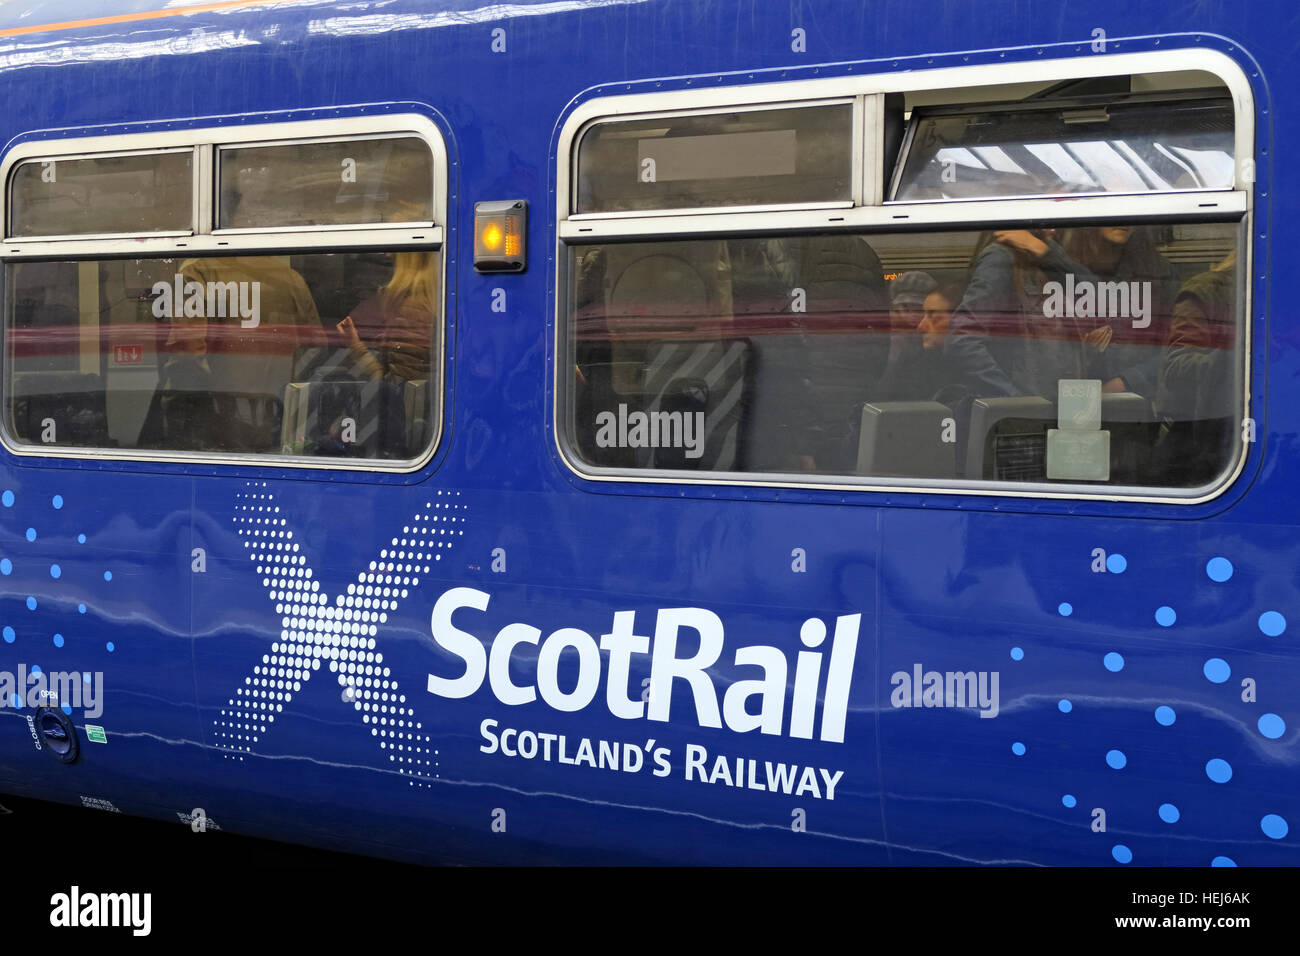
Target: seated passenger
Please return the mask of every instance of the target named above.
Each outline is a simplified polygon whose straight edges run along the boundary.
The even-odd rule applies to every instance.
[[[1085,331],[1077,318],[1052,314],[1045,306],[1047,282],[1060,281],[1074,266],[1047,230],[1001,230],[984,236],[976,247],[969,284],[950,324],[943,352],[961,383],[974,397],[1033,395],[1056,398],[1058,380],[1084,377],[1088,363],[1083,341]]]
[[[952,284],[940,286],[926,272],[908,272],[895,279],[891,291],[894,306],[891,310],[891,322],[907,322],[903,330],[892,332],[890,353],[886,368],[870,395],[871,401],[931,400],[955,379],[944,359],[943,350],[952,311],[961,300],[962,288]]]
[[[1155,406],[1162,420],[1161,435],[1155,448],[1156,482],[1179,487],[1194,487],[1208,483],[1224,469],[1237,437],[1237,376],[1233,373],[1236,288],[1235,252],[1211,269],[1187,279],[1178,293],[1160,366]]]
[[[407,381],[427,379],[430,373],[435,311],[435,258],[432,252],[404,252],[393,255],[394,273],[389,282],[374,295],[359,304],[337,326],[351,350],[354,361],[365,377],[372,380]]]
[[[1111,299],[1095,287],[1097,318],[1082,318],[1083,325],[1091,327],[1083,335],[1089,349],[1090,367],[1086,377],[1102,380],[1104,392],[1130,391],[1148,398],[1154,398],[1162,347],[1167,336],[1169,310],[1177,290],[1172,267],[1157,250],[1157,229],[1149,226],[1134,227],[1113,225],[1071,229],[1062,245],[1072,265],[1067,268],[1074,276],[1076,289],[1084,283],[1125,283],[1121,300],[1129,305],[1128,314],[1107,314]]]
[[[155,313],[169,323],[159,389],[162,407],[162,447],[208,451],[270,452],[278,448],[284,391],[291,380],[294,350],[303,345],[318,344],[322,338],[316,306],[304,280],[281,256],[190,259],[181,265],[174,284],[186,300],[182,302],[170,291],[155,303]],[[191,296],[202,289],[202,305]]]

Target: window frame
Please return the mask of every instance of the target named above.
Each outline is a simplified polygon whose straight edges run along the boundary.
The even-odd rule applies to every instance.
[[[88,261],[286,254],[341,254],[353,251],[432,251],[438,253],[438,311],[430,354],[430,374],[438,376],[433,398],[431,441],[417,457],[400,460],[293,455],[83,447],[22,443],[10,431],[7,413],[0,416],[0,446],[19,457],[148,462],[193,465],[224,465],[406,474],[421,471],[442,448],[447,407],[448,267],[448,225],[450,170],[446,140],[440,128],[424,114],[403,112],[324,119],[310,119],[57,139],[34,139],[14,145],[0,160],[0,269],[27,260]],[[221,175],[216,160],[220,147],[301,144],[387,137],[419,137],[432,152],[431,222],[216,229]],[[193,149],[193,230],[186,232],[14,237],[10,230],[10,193],[13,171],[23,162],[178,152]],[[14,380],[9,350],[10,325],[7,309],[2,322],[4,383]],[[7,391],[0,399],[7,406]]]
[[[1255,198],[1252,175],[1256,129],[1253,92],[1241,64],[1218,50],[1198,48],[938,68],[894,73],[639,93],[611,93],[603,87],[564,117],[556,139],[556,205],[554,370],[551,425],[556,452],[566,468],[582,480],[650,486],[659,485],[733,486],[838,492],[875,492],[1192,505],[1218,498],[1236,482],[1246,467],[1249,447],[1241,443],[1229,469],[1211,484],[1179,491],[1155,487],[960,479],[884,478],[744,472],[694,472],[593,466],[581,460],[572,431],[573,388],[567,371],[570,322],[569,247],[632,240],[682,240],[805,232],[879,233],[921,227],[935,231],[1019,222],[1082,223],[1107,220],[1134,223],[1226,221],[1235,224],[1240,236],[1238,348],[1234,361],[1240,375],[1242,416],[1251,416],[1253,392],[1253,277]],[[1232,188],[1125,194],[951,200],[889,201],[890,182],[900,170],[915,124],[908,124],[894,169],[885,177],[883,109],[886,94],[1199,70],[1217,77],[1233,102],[1234,172]],[[599,121],[727,111],[741,105],[766,109],[857,96],[863,105],[859,144],[862,201],[849,208],[761,207],[574,215],[578,149],[584,129]]]
[[[21,167],[48,161],[62,162],[106,158],[126,158],[135,156],[180,155],[191,154],[191,229],[174,229],[132,233],[77,233],[14,237],[12,241],[26,242],[30,240],[40,242],[74,240],[80,239],[93,240],[125,236],[149,238],[162,238],[188,236],[194,233],[199,209],[194,200],[195,183],[199,174],[198,156],[195,150],[180,146],[171,148],[120,150],[83,155],[37,155],[18,159],[3,167],[4,201],[0,206],[3,211],[3,235],[6,241],[13,235],[11,216],[13,211],[10,199],[13,177]]]

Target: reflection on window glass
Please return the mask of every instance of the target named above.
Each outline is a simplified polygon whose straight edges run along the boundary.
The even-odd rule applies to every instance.
[[[8,431],[18,442],[38,446],[264,454],[403,460],[419,457],[433,440],[439,390],[437,253],[424,251],[57,262],[11,262],[6,266],[8,367],[6,405]]]
[[[1233,186],[1233,116],[1230,100],[1208,100],[1116,105],[1092,109],[992,109],[977,111],[923,113],[914,118],[915,132],[894,199],[908,201],[1090,193],[1134,193],[1196,189],[1227,189]]]
[[[258,147],[225,148],[220,151],[221,200],[219,222],[220,228],[241,228],[421,222],[433,221],[433,157],[426,143],[418,137],[395,137],[365,140]]]
[[[848,103],[825,106],[673,117],[597,124],[582,137],[578,150],[577,213],[833,201],[851,199],[852,135],[852,107]]]
[[[15,168],[11,182],[10,234],[21,237],[188,231],[192,226],[193,185],[192,178],[192,150],[172,153],[23,162]]]
[[[1231,225],[1128,226],[1124,225],[868,236],[841,233],[757,238],[701,239],[575,246],[570,251],[568,432],[580,460],[599,469],[993,481],[1061,482],[1182,488],[1202,487],[1223,473],[1235,454],[1241,416],[1238,227]]]

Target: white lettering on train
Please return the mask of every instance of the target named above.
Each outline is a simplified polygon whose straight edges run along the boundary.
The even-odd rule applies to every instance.
[[[788,737],[812,739],[820,699],[820,741],[842,743],[861,618],[860,613],[837,617],[828,655],[816,650],[828,635],[825,623],[813,617],[801,626],[802,649],[795,658],[792,681],[787,679],[791,668],[786,652],[776,647],[760,645],[736,647],[732,658],[737,667],[759,667],[762,677],[732,681],[720,696],[710,671],[724,655],[724,625],[713,611],[691,607],[659,609],[652,636],[635,634],[635,611],[614,611],[611,630],[597,639],[579,628],[562,627],[543,639],[540,629],[520,622],[507,624],[498,631],[489,651],[476,635],[452,625],[452,614],[459,610],[486,611],[491,595],[469,587],[448,589],[437,601],[430,617],[434,642],[461,660],[464,673],[451,678],[428,674],[428,693],[454,700],[471,696],[486,682],[498,702],[515,707],[538,699],[556,711],[577,712],[592,704],[604,683],[605,706],[614,717],[668,722],[672,716],[674,685],[687,689],[698,726],[780,735],[789,710]],[[535,677],[530,683],[516,684],[509,671],[514,649],[523,643],[537,646]],[[649,657],[649,700],[628,690],[633,656]],[[577,684],[564,690],[559,685],[559,658],[566,649],[576,652]],[[684,642],[694,653],[679,653],[679,635],[692,632]],[[823,676],[822,663],[830,656]]]

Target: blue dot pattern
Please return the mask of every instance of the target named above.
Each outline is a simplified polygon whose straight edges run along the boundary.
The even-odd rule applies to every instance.
[[[1012,647],[1010,653],[1011,658],[1016,661],[1021,661],[1024,657],[1024,652],[1022,648],[1018,647]]]
[[[1207,561],[1206,572],[1210,579],[1219,583],[1224,583],[1232,577],[1234,570],[1232,563],[1226,557],[1217,556]]]
[[[1266,836],[1276,840],[1284,838],[1290,830],[1287,821],[1277,814],[1267,814],[1261,819],[1260,823],[1261,829]]]
[[[1233,771],[1230,765],[1227,761],[1220,758],[1214,758],[1206,763],[1205,771],[1208,777],[1215,782],[1220,784],[1228,782],[1231,779]]]
[[[1286,730],[1285,722],[1279,715],[1272,713],[1266,713],[1259,718],[1257,724],[1260,734],[1270,739],[1278,739],[1284,735]]]
[[[1241,701],[1230,682],[1235,668],[1248,676],[1254,673],[1249,663],[1226,656],[1202,659],[1201,669],[1204,680],[1227,691],[1226,696],[1215,697],[1209,713],[1218,714],[1238,703],[1253,704],[1256,698],[1247,694]],[[1259,746],[1286,737],[1288,728],[1285,712],[1266,711],[1246,715],[1245,727],[1254,722],[1259,734]],[[1211,553],[1200,567],[1211,582],[1222,585],[1240,577],[1232,560],[1227,555]],[[1235,771],[1227,759],[1202,752],[1197,765],[1202,766],[1207,779],[1218,785],[1230,785]],[[1279,638],[1286,634],[1287,622],[1284,611],[1266,606],[1264,611],[1255,611],[1258,633],[1269,638]],[[1270,840],[1282,840],[1289,832],[1289,824],[1282,815],[1260,807],[1259,828]],[[1161,669],[1153,672],[1145,655],[1136,678],[1146,681],[1148,686],[1161,686],[1161,679],[1173,676],[1163,660],[1150,659]],[[1117,647],[1103,652],[1102,665],[1111,674],[1120,674],[1126,667],[1125,655],[1131,648]],[[1181,821],[1183,813],[1178,807],[1183,801],[1169,800],[1156,806],[1156,816],[1170,827]],[[1179,716],[1173,706],[1156,702],[1151,713],[1159,727],[1172,728]],[[1170,604],[1160,604],[1153,611],[1154,622],[1163,628],[1172,628],[1179,619],[1178,612]],[[1105,762],[1113,771],[1127,768],[1126,748],[1113,747],[1105,751]],[[1106,559],[1106,571],[1119,575],[1128,569],[1128,560],[1121,554],[1112,551]],[[1131,849],[1123,844],[1116,844],[1111,851],[1116,862],[1127,863],[1134,859]],[[1206,595],[1223,594],[1193,585],[1191,589],[1183,588],[1198,602]],[[1057,614],[1063,618],[1073,616],[1074,606],[1070,601],[1058,601]],[[1065,715],[1074,710],[1070,698],[1056,697],[1057,709]],[[1225,855],[1212,857],[1213,866],[1237,866],[1236,859]],[[1075,796],[1068,792],[1060,798],[1063,806],[1070,810],[1078,804]],[[1250,795],[1230,788],[1226,791],[1234,794],[1234,800],[1250,799]],[[1253,653],[1266,645],[1247,644],[1243,652]],[[1120,622],[1136,634],[1137,621]],[[1197,818],[1205,830],[1204,817],[1197,806]],[[1145,754],[1152,745],[1144,741],[1139,749]],[[1203,708],[1196,707],[1194,720],[1202,718]],[[1178,744],[1168,746],[1185,746],[1183,738],[1177,737]],[[1243,688],[1255,686],[1243,679]],[[1201,798],[1188,796],[1194,804]]]
[[[1220,658],[1211,658],[1204,663],[1203,672],[1207,680],[1217,684],[1221,684],[1227,681],[1231,674],[1231,669],[1228,663]]]
[[[1269,610],[1261,614],[1258,620],[1258,625],[1261,632],[1270,637],[1280,636],[1286,629],[1286,618],[1278,612]]]
[[[59,559],[42,561],[34,548],[30,552],[21,548],[0,558],[0,575],[16,577],[18,588],[35,588],[34,593],[28,593],[23,603],[29,612],[35,612],[45,604],[35,626],[15,627],[13,623],[4,623],[0,628],[0,635],[5,645],[22,646],[33,638],[46,648],[53,646],[69,656],[76,650],[84,652],[85,644],[77,641],[76,618],[67,619],[73,605],[82,616],[89,610],[85,602],[67,603],[66,588],[81,589],[88,583],[73,565],[65,565],[63,557],[57,552],[51,556]],[[61,493],[33,500],[12,489],[4,489],[0,494],[0,502],[5,508],[16,509],[13,520],[24,522],[11,529],[16,538],[31,544],[41,540],[44,545],[55,547],[64,533],[54,521],[53,515],[46,508],[60,512],[67,502]],[[68,663],[82,672],[83,683],[91,683],[91,671],[99,669],[75,660]],[[65,713],[72,715],[72,705],[62,700],[59,705]],[[13,694],[13,706],[23,706],[20,694]],[[42,673],[40,666],[32,665],[28,671],[33,675]],[[103,570],[104,581],[112,581],[112,571]],[[77,533],[78,543],[86,543],[86,533]],[[114,648],[111,641],[105,646],[110,653]],[[24,511],[29,505],[36,510],[32,513]],[[54,624],[59,630],[45,630]],[[47,590],[53,586],[60,590]]]
[[[1012,752],[1018,756],[1024,755],[1026,751],[1025,745],[1021,742],[1018,741],[1012,744]]]

